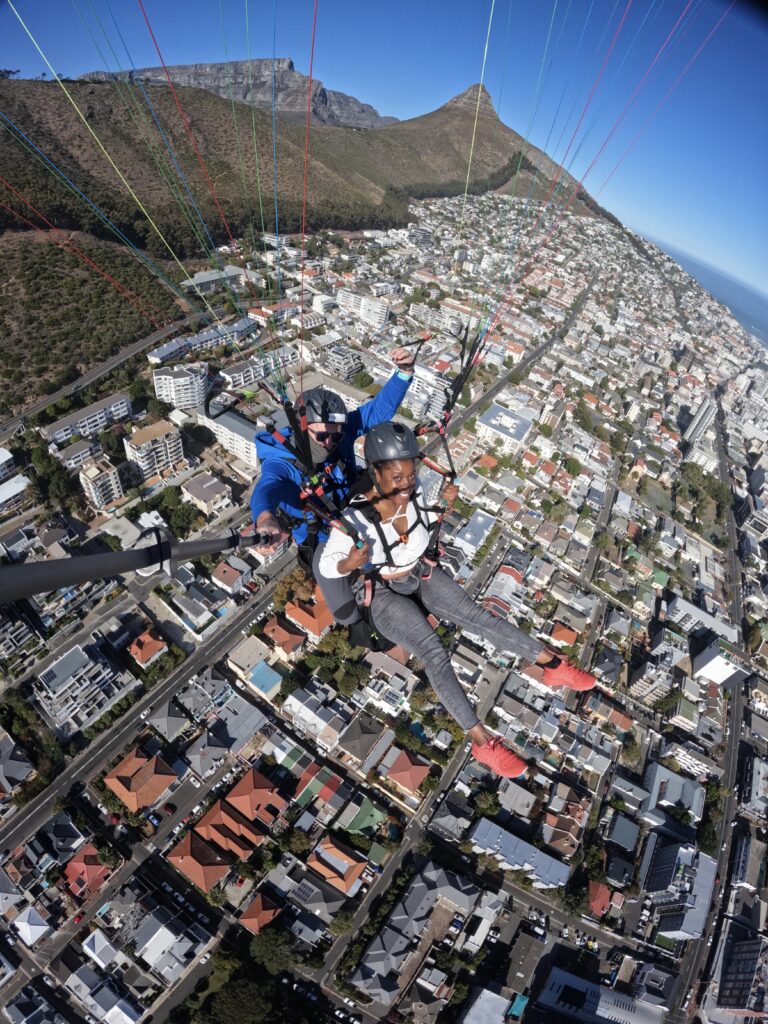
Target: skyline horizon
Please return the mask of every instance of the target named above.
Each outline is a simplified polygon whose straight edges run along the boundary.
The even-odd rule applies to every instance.
[[[728,9],[718,0],[689,13],[689,0],[678,14],[648,9],[640,22],[628,20],[626,30],[636,32],[631,41],[620,39],[611,63],[604,60],[596,79],[607,70],[590,108],[591,94],[576,128],[582,134],[576,146],[562,149],[609,35],[616,42],[621,28],[607,0],[593,0],[589,8],[607,16],[601,25],[583,26],[568,69],[558,66],[562,41],[566,57],[577,28],[567,23],[571,4],[558,25],[555,0],[551,18],[528,11],[519,38],[510,43],[511,1],[490,0],[491,19],[467,19],[460,36],[450,10],[462,13],[458,0],[446,0],[444,20],[430,19],[430,49],[397,28],[398,14],[420,13],[396,0],[390,19],[372,24],[370,11],[355,19],[333,20],[333,46],[325,44],[323,13],[345,10],[342,0],[327,0],[320,15],[314,77],[328,89],[343,92],[373,106],[379,114],[406,120],[429,113],[482,80],[500,120],[569,171],[597,201],[626,225],[651,240],[657,238],[768,299],[760,266],[768,266],[768,209],[758,169],[768,158],[768,133],[757,118],[756,88],[748,73],[758,71],[768,90],[768,62],[753,64],[768,36],[765,24],[746,2]],[[180,25],[161,7],[147,3],[168,65],[288,58],[306,76],[310,58],[306,0],[282,0],[274,5],[275,17],[258,22],[259,36],[246,46],[243,36],[224,26],[225,4],[236,26],[242,10],[223,0],[221,26],[198,0],[191,0],[191,18]],[[96,70],[112,71],[161,66],[146,38],[146,25],[123,11],[104,36],[117,32],[124,51],[123,60],[100,60],[88,44],[82,27],[66,20],[58,37],[41,41],[58,71],[72,78]],[[36,78],[40,60],[6,5],[0,7],[0,63],[20,70],[20,77]],[[684,85],[675,91],[681,65],[685,71],[724,12],[730,14]],[[581,148],[611,124],[607,140],[592,160]],[[521,50],[512,89],[506,61],[516,45]],[[460,40],[461,48],[450,63],[441,60],[442,51]],[[737,144],[755,159],[736,161],[728,155]],[[29,24],[33,33],[50,0],[43,0]],[[599,34],[593,55],[577,62],[592,37]],[[623,107],[622,92],[646,68]],[[422,62],[414,65],[407,57],[417,47]],[[651,147],[641,138],[652,121]],[[673,38],[659,60],[659,41]],[[542,61],[535,75],[539,51],[546,37]],[[571,114],[561,116],[572,95]],[[271,26],[272,53],[265,37]],[[399,48],[388,46],[394,36]],[[629,146],[632,156],[622,163]]]

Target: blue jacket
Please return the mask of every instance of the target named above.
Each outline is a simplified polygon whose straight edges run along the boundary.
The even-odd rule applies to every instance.
[[[261,465],[261,476],[253,491],[250,503],[253,521],[264,511],[276,512],[280,508],[297,522],[292,531],[294,539],[298,545],[306,541],[307,533],[304,510],[299,499],[300,485],[305,475],[288,449],[266,432],[259,432],[254,437],[256,449]],[[398,408],[413,378],[396,371],[375,397],[348,414],[343,438],[333,455],[334,462],[329,474],[340,484],[334,495],[337,501],[343,501],[356,477],[355,467],[354,442],[376,425],[390,420]],[[321,526],[317,534],[319,543],[327,539],[327,530]],[[335,463],[338,459],[344,464],[344,471]],[[288,429],[283,435],[291,438],[292,432]]]

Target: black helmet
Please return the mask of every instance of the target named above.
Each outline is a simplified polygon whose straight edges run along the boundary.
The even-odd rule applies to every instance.
[[[405,459],[415,459],[419,457],[420,451],[416,437],[412,429],[403,424],[395,422],[386,422],[374,427],[366,434],[364,445],[364,457],[368,464]]]
[[[307,391],[304,396],[304,402],[306,410],[307,422],[312,424],[321,423],[346,423],[347,417],[347,410],[343,400],[335,393],[327,389],[320,387]]]

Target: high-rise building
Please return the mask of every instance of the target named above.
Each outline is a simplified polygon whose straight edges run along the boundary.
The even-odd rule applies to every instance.
[[[0,483],[10,478],[15,471],[15,466],[13,457],[10,451],[4,448],[0,448]]]
[[[106,456],[95,460],[91,459],[83,465],[79,473],[79,480],[90,505],[95,509],[100,510],[123,498],[124,494],[118,470]]]
[[[135,431],[130,438],[124,438],[124,445],[127,459],[138,466],[145,480],[154,475],[181,469],[184,463],[184,453],[180,433],[172,424],[165,420],[160,420],[155,423]]]
[[[693,417],[683,436],[683,440],[691,445],[695,445],[712,423],[716,414],[716,406],[714,401],[710,397],[706,397],[702,402]]]
[[[202,361],[190,364],[157,369],[153,371],[153,381],[156,398],[179,409],[187,409],[202,404],[211,385],[207,362]]]
[[[390,307],[385,301],[369,296],[357,294],[347,289],[340,289],[337,296],[339,308],[344,312],[351,313],[366,323],[376,327],[383,327],[390,315]]]

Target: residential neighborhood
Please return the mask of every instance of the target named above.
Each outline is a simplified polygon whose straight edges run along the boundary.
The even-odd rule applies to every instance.
[[[182,282],[184,289],[214,296],[236,280],[242,306],[221,325],[202,325],[138,356],[130,383],[115,375],[50,407],[0,448],[0,555],[19,565],[141,546],[168,532],[193,540],[248,526],[250,493],[261,472],[253,435],[285,423],[270,396],[276,381],[329,388],[354,410],[376,393],[394,371],[389,352],[418,342],[418,366],[397,417],[411,425],[440,417],[448,384],[462,368],[462,336],[492,324],[487,343],[453,410],[449,442],[460,497],[441,525],[442,566],[477,601],[594,674],[596,688],[580,693],[546,686],[541,668],[446,623],[435,624],[477,717],[527,764],[523,777],[501,780],[470,755],[470,741],[432,692],[422,665],[400,646],[377,652],[353,644],[286,542],[267,555],[246,534],[238,551],[65,588],[0,607],[0,1004],[11,1022],[159,1022],[225,984],[235,955],[315,1007],[321,1020],[417,1024],[560,1020],[723,1024],[763,1018],[768,980],[768,358],[756,339],[662,251],[605,219],[564,214],[564,229],[519,281],[506,280],[510,242],[527,212],[525,199],[488,195],[412,201],[408,228],[317,234],[305,255],[294,237],[271,235],[238,266],[211,267]],[[249,301],[247,287],[270,277],[277,293]],[[423,466],[424,489],[438,499],[443,477]]]

